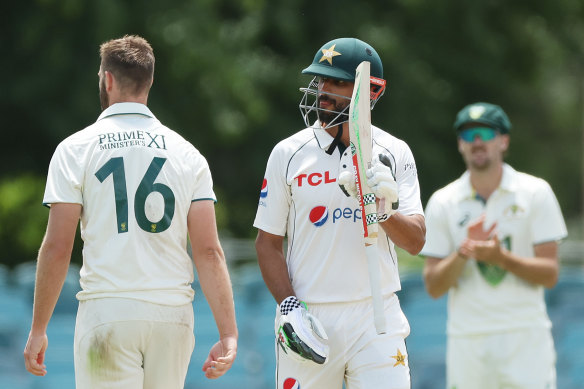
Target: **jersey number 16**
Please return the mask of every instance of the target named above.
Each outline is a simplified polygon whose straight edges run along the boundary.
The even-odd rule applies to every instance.
[[[154,183],[166,160],[166,158],[155,157],[150,164],[136,191],[134,199],[134,211],[137,223],[142,230],[152,233],[159,233],[164,231],[169,228],[175,211],[175,198],[173,192],[167,185],[160,183]],[[101,184],[109,175],[113,175],[114,194],[115,198],[117,222],[118,233],[123,233],[128,232],[128,202],[124,164],[123,157],[116,157],[108,160],[95,174]],[[153,192],[157,192],[162,195],[164,202],[164,213],[162,217],[159,221],[155,222],[148,220],[145,211],[145,206],[148,195]]]

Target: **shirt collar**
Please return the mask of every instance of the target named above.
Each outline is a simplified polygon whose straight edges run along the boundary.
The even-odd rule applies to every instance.
[[[134,114],[143,115],[148,117],[155,118],[155,117],[146,105],[140,103],[128,102],[121,103],[116,103],[110,106],[101,113],[97,120],[98,121],[107,117],[129,114]]]
[[[501,189],[511,192],[517,189],[517,178],[516,180],[517,171],[509,165],[504,163],[503,166],[503,174],[500,186],[500,190]]]
[[[323,129],[318,120],[310,127],[312,128],[315,135],[317,141],[321,149],[326,150],[327,150],[333,141],[334,139],[327,131]]]
[[[515,177],[518,172],[509,165],[503,162],[503,170],[501,182],[497,190],[503,190],[509,192],[513,192],[516,188],[516,181]],[[459,196],[458,200],[473,199],[476,197],[476,192],[472,186],[470,180],[470,173],[467,169],[462,175],[459,180],[460,184]]]

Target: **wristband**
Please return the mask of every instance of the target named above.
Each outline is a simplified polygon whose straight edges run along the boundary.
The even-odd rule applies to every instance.
[[[280,303],[280,312],[282,315],[286,315],[293,310],[300,307],[302,303],[298,300],[296,296],[289,296]]]
[[[378,223],[384,222],[390,218],[392,216],[385,213],[383,214],[377,214],[377,219]]]

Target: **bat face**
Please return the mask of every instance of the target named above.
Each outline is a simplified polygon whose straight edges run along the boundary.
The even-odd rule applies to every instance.
[[[366,183],[365,171],[371,164],[372,145],[371,128],[371,107],[370,66],[369,62],[364,61],[357,68],[354,89],[349,111],[349,129],[351,148],[353,155],[353,161],[359,201],[362,212],[364,239],[368,270],[370,280],[375,329],[379,335],[387,332],[381,290],[379,260],[377,250],[377,210],[375,196]]]
[[[365,170],[371,165],[372,143],[371,133],[370,76],[370,64],[364,60],[357,68],[354,89],[349,111],[349,131],[352,155],[359,203],[362,211],[362,215],[364,234],[367,243],[369,239],[376,239],[377,235],[377,212],[375,200],[375,196],[367,185],[365,177]]]

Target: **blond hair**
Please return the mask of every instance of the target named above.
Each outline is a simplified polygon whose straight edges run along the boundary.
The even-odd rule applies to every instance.
[[[155,59],[152,48],[148,42],[142,37],[135,35],[125,35],[124,37],[107,41],[100,46],[101,72],[107,71],[112,73],[122,88],[133,94],[140,94],[149,89],[152,83],[154,71]]]

